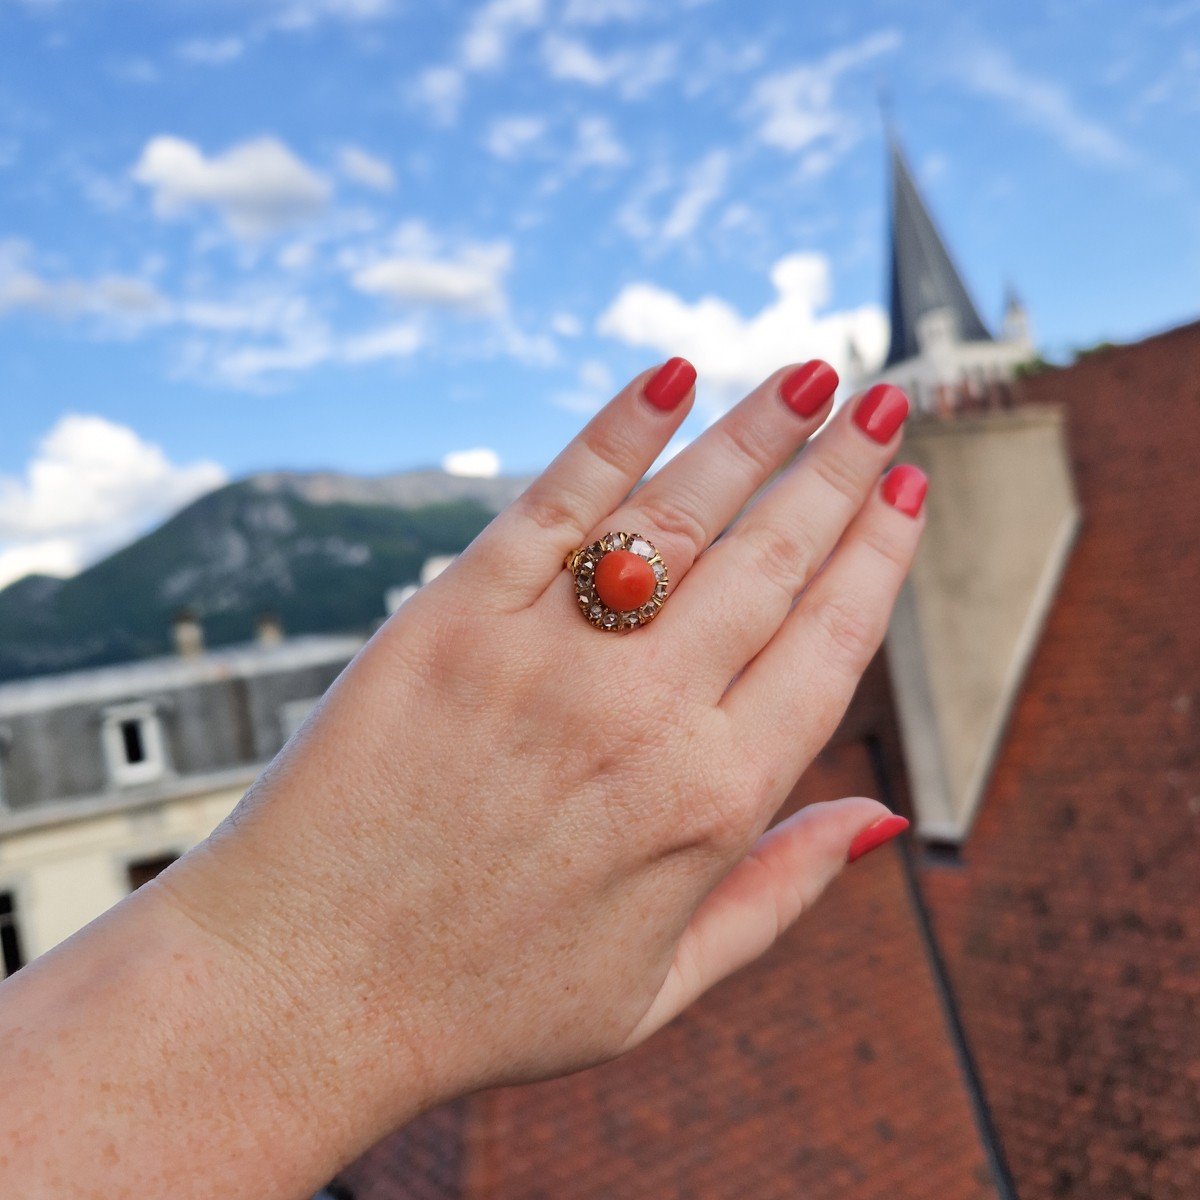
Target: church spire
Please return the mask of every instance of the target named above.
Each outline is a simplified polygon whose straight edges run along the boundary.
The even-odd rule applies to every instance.
[[[921,354],[919,331],[923,317],[935,311],[948,313],[954,324],[955,337],[962,342],[992,341],[992,336],[980,317],[918,191],[895,134],[889,129],[889,141],[892,187],[891,204],[890,311],[891,333],[885,368]]]

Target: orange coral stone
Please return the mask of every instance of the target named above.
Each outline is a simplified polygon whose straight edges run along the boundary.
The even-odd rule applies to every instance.
[[[617,550],[604,555],[597,564],[594,576],[594,588],[600,599],[609,609],[622,612],[636,609],[650,600],[654,592],[656,579],[652,566],[644,557],[627,550]]]

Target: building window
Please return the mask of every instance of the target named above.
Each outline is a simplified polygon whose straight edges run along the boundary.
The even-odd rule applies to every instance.
[[[174,854],[167,854],[151,858],[135,861],[128,864],[127,869],[128,881],[130,890],[134,891],[157,876],[177,859],[178,855]]]
[[[12,975],[24,965],[24,957],[17,920],[16,899],[14,892],[0,891],[0,952],[2,952],[3,972],[4,978]]]
[[[105,711],[103,718],[102,737],[110,778],[119,786],[131,786],[152,781],[162,776],[166,770],[165,744],[160,720],[152,705],[144,703],[115,706]]]
[[[146,762],[146,753],[141,720],[131,719],[119,723],[124,759],[127,764],[132,765]]]

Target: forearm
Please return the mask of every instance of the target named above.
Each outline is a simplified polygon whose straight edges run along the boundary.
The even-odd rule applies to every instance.
[[[326,991],[326,1003],[298,988],[291,977],[252,960],[235,943],[205,930],[161,890],[150,885],[0,987],[0,1061],[5,1062],[0,1137],[0,1193],[35,1200],[159,1195],[293,1200],[310,1195],[351,1155],[383,1131],[374,1124],[413,1116],[417,1103],[406,1108],[395,1061],[365,1071],[362,1064],[379,1060],[379,1047],[363,1044],[374,1032],[350,1021],[346,997]]]

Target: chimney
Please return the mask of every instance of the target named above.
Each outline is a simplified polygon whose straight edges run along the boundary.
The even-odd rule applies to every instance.
[[[281,645],[284,639],[284,633],[281,620],[278,614],[272,611],[265,611],[259,615],[256,624],[256,631],[257,641],[260,646],[271,647]]]
[[[204,640],[202,627],[196,613],[189,609],[179,610],[173,619],[171,630],[176,653],[182,658],[195,658],[201,656],[204,650]]]
[[[1069,556],[1080,518],[1061,408],[1032,406],[961,414],[955,421],[915,421],[905,438],[904,459],[920,466],[935,481],[928,498],[922,546],[892,616],[887,637],[887,656],[919,835],[931,842],[959,844],[968,836],[1011,711]]]

